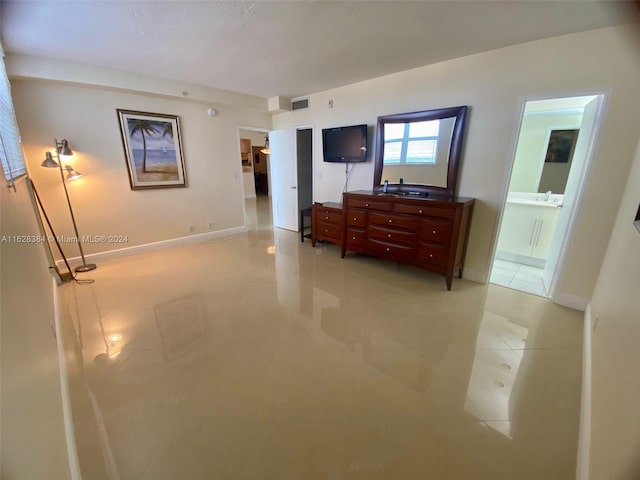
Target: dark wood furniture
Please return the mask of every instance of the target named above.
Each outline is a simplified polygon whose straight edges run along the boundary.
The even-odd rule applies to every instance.
[[[343,237],[343,212],[342,205],[338,203],[328,202],[323,203],[314,203],[312,207],[312,246],[315,246],[317,240],[327,241],[341,246]]]
[[[307,228],[308,229],[312,230],[312,226],[311,223],[305,225],[305,218],[309,218],[311,222],[312,212],[312,208],[308,207],[300,210],[300,230],[301,242],[303,243],[305,238],[311,238],[313,233],[306,233]]]
[[[343,258],[348,250],[411,265],[445,276],[447,289],[451,291],[452,279],[455,272],[462,277],[468,234],[475,199],[463,198],[450,199],[446,197],[418,197],[378,194],[366,191],[343,193],[344,218],[343,222],[344,236],[341,253]],[[316,228],[312,229],[315,237]],[[314,219],[316,210],[314,205]]]

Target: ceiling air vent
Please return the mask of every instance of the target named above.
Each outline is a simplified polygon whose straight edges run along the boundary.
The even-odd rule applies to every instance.
[[[308,109],[309,107],[309,99],[307,98],[302,98],[298,99],[292,100],[291,105],[291,109],[292,111],[304,109]]]

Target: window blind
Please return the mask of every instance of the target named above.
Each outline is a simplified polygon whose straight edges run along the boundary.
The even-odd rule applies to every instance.
[[[4,60],[4,53],[0,45],[0,53],[2,56],[2,61],[0,61],[0,158],[5,179],[12,185],[13,180],[27,173],[26,166],[21,146],[19,133],[15,116],[11,95],[11,89],[6,70]]]

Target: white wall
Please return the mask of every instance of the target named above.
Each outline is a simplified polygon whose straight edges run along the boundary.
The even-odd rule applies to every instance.
[[[520,111],[519,106],[523,99],[551,95],[583,94],[602,89],[611,89],[609,108],[590,179],[565,270],[559,285],[560,292],[588,299],[591,295],[619,203],[621,186],[625,182],[635,146],[640,115],[638,40],[632,27],[612,27],[547,39],[487,52],[398,73],[319,93],[310,96],[310,109],[284,113],[274,116],[274,129],[310,124],[315,124],[315,201],[339,201],[344,179],[343,166],[322,163],[321,128],[364,123],[374,126],[378,115],[382,115],[469,104],[470,112],[458,188],[459,195],[477,198],[464,273],[470,278],[481,279],[487,276],[499,212],[507,190],[508,168],[512,158]],[[349,190],[372,188],[373,162],[356,165]],[[328,108],[328,100],[333,100],[333,109]]]
[[[633,224],[640,200],[640,147],[639,143],[615,225],[592,299],[592,315],[595,325],[592,331],[592,379],[590,475],[591,480],[607,479],[630,480],[640,479],[640,414],[637,409],[640,396],[640,351],[638,347],[640,340],[640,297],[637,292],[640,281],[640,233]]]
[[[579,128],[582,120],[582,113],[568,115],[557,112],[544,114],[540,113],[524,115],[518,141],[513,169],[509,187],[509,191],[520,192],[538,192],[539,188],[541,168],[558,170],[562,170],[565,172],[558,172],[558,176],[563,175],[565,183],[571,163],[544,163],[544,158],[546,151],[548,139],[547,135],[549,128]],[[564,193],[555,188],[554,193]]]
[[[0,236],[6,239],[0,245],[1,271],[1,336],[0,379],[2,459],[0,477],[6,479],[70,479],[62,411],[61,389],[56,342],[50,325],[54,322],[52,279],[48,272],[48,263],[41,243],[15,243],[10,240],[12,236],[39,235],[33,210],[24,180],[18,180],[16,192],[10,191],[3,184],[0,188],[1,229]]]
[[[11,80],[15,109],[29,167],[59,234],[72,234],[59,175],[55,170],[39,167],[45,152],[52,149],[54,138],[67,138],[75,154],[74,167],[86,176],[67,184],[81,235],[126,235],[129,242],[114,244],[85,244],[85,253],[101,252],[166,240],[209,231],[207,223],[212,222],[214,231],[244,226],[241,162],[239,160],[238,125],[270,128],[270,116],[265,112],[241,106],[216,105],[218,116],[210,117],[205,113],[210,104],[195,102],[177,97],[157,96],[100,87],[69,85],[56,82],[19,78]],[[188,188],[176,188],[132,191],[129,184],[116,108],[179,115]],[[77,250],[74,245],[67,245],[67,256],[77,256]],[[189,225],[195,226],[194,232],[189,232]]]

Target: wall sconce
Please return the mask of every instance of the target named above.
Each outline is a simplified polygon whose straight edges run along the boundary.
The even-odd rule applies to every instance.
[[[261,153],[266,154],[270,154],[270,150],[268,134],[265,137],[265,144],[264,148],[260,150]]]
[[[75,272],[85,272],[93,270],[97,268],[95,264],[87,264],[85,258],[80,237],[78,231],[74,214],[66,185],[66,181],[71,181],[79,178],[83,175],[76,171],[68,164],[63,167],[62,162],[63,157],[68,162],[73,155],[73,151],[68,147],[68,141],[65,139],[59,142],[54,138],[55,146],[55,153],[56,161],[51,152],[46,152],[45,158],[41,164],[42,167],[49,168],[54,168],[58,167],[66,198],[75,233],[75,238],[78,245],[82,261],[82,265],[75,268]],[[64,173],[65,169],[67,172],[67,177],[65,181]]]

